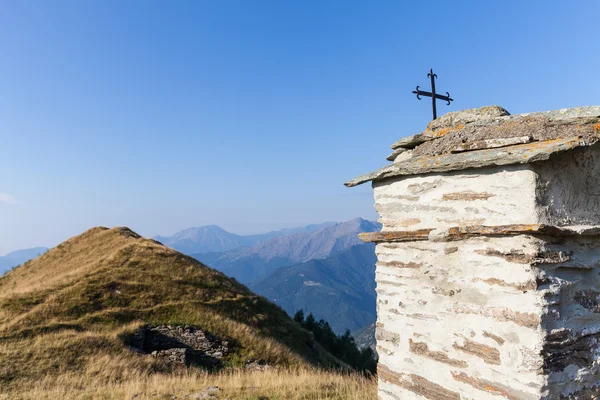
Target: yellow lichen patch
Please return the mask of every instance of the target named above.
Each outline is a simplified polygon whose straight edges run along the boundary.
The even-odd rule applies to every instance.
[[[599,133],[600,131],[600,123],[596,123],[595,125],[594,123],[594,133]]]
[[[519,145],[523,148],[529,148],[532,150],[542,149],[547,146],[550,146],[555,143],[562,141],[564,139],[559,137],[559,138],[552,139],[543,141],[535,142],[529,144]],[[564,144],[574,146],[578,143],[579,137],[574,137],[568,140],[570,141]]]
[[[428,136],[438,138],[444,136],[449,133],[454,131],[458,131],[459,130],[464,129],[465,125],[456,125],[458,126],[444,128],[434,132],[428,133]],[[426,131],[430,131],[429,127],[428,129],[427,127]]]
[[[447,133],[451,131],[451,128],[446,128],[439,130],[440,131],[434,133],[434,136],[439,137],[446,135]]]

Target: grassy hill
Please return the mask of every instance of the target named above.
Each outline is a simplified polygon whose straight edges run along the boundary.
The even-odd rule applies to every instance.
[[[135,333],[143,324],[160,325],[192,325],[229,341],[234,350],[222,360],[226,369],[242,366],[247,359],[259,360],[270,365],[295,371],[310,371],[316,365],[332,366],[337,361],[313,342],[310,333],[300,328],[279,308],[235,281],[193,259],[150,239],[144,239],[127,228],[94,228],[79,236],[72,238],[41,256],[13,270],[0,278],[0,398],[46,398],[44,393],[70,398],[97,398],[91,392],[105,393],[105,388],[111,386],[110,393],[129,393],[132,387],[152,388],[156,391],[177,391],[200,382],[203,371],[195,371],[196,380],[189,381],[191,371],[182,372],[171,366],[161,364],[156,358],[133,351],[128,347]],[[225,379],[222,371],[215,379],[222,379],[225,387],[236,386]],[[236,395],[233,389],[230,398],[253,398]],[[101,398],[121,398],[108,395]],[[342,385],[353,386],[345,380]]]

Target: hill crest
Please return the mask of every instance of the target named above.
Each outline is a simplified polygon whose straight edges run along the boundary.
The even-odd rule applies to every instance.
[[[247,359],[261,360],[271,365],[292,366],[333,365],[338,362],[315,343],[310,333],[297,326],[283,310],[234,280],[211,268],[152,239],[146,239],[126,227],[109,228],[96,227],[68,240],[39,257],[9,272],[0,278],[0,387],[61,373],[98,374],[99,364],[111,374],[132,373],[164,369],[157,360],[131,352],[127,346],[141,326],[191,326],[227,341],[231,351],[224,360],[225,365],[235,366]]]

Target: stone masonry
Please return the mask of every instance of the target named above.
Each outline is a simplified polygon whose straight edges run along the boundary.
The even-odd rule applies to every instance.
[[[230,352],[229,343],[205,331],[192,326],[174,326],[164,325],[153,327],[146,325],[137,330],[132,339],[132,347],[155,357],[167,364],[184,366],[197,365],[207,367],[215,367],[219,365],[222,358]]]
[[[498,106],[446,114],[431,123],[424,133],[400,140],[392,146],[391,165],[349,181],[347,187],[372,181],[376,207],[383,227],[381,232],[361,234],[363,240],[376,243],[378,310],[376,333],[379,356],[379,399],[509,399],[513,400],[562,399],[596,399],[600,394],[600,143],[600,106],[512,116]]]

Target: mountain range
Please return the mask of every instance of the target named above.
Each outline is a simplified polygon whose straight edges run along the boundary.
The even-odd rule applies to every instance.
[[[0,258],[0,275],[1,275],[12,268],[22,264],[29,260],[33,259],[42,254],[46,252],[48,249],[44,247],[36,247],[32,248],[14,251]]]
[[[292,228],[288,228],[261,234],[247,235],[239,235],[231,233],[216,225],[211,225],[189,228],[176,233],[171,236],[155,236],[154,239],[172,248],[185,254],[191,254],[215,252],[223,252],[242,247],[251,247],[272,238],[300,233],[304,233],[317,231],[327,226],[334,224],[333,222],[324,222],[326,223],[308,225],[303,227]]]
[[[258,281],[280,268],[303,263],[312,260],[324,259],[351,247],[363,243],[358,237],[359,232],[372,232],[380,229],[380,224],[359,218],[349,221],[330,225],[316,231],[299,233],[291,235],[275,237],[249,248],[238,248],[230,251],[217,253],[191,254],[198,260],[232,277],[245,284],[250,284]]]

